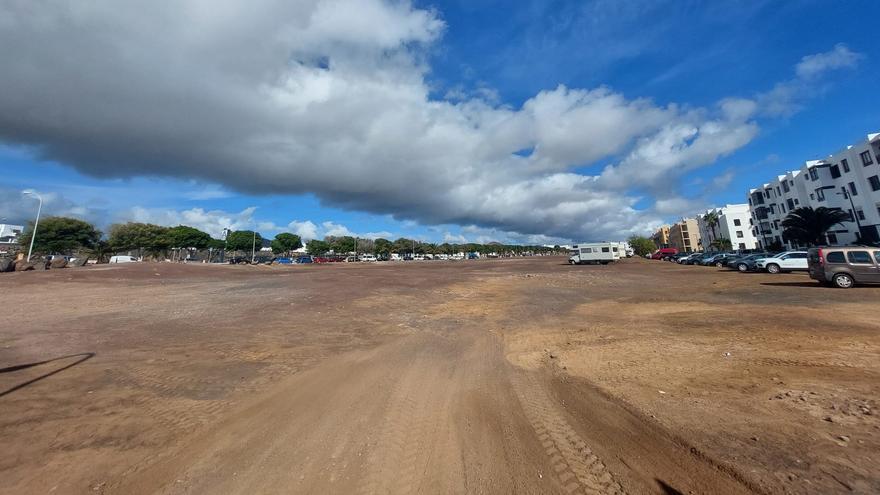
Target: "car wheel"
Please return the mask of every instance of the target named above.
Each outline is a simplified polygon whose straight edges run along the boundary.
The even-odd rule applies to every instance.
[[[779,265],[775,264],[770,264],[766,266],[767,273],[768,272],[772,274],[777,274],[781,272]]]
[[[839,273],[833,277],[833,283],[836,287],[841,288],[851,288],[854,284],[854,279],[849,275],[845,273]]]
[[[716,262],[715,265],[718,268],[723,268],[724,266],[725,265],[721,262]]]
[[[748,265],[744,263],[741,263],[737,265],[737,267],[738,271],[744,273],[748,271]]]

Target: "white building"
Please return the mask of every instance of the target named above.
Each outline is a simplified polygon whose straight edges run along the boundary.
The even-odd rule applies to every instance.
[[[702,214],[697,216],[697,220],[700,233],[701,245],[704,250],[713,250],[712,243],[717,239],[724,238],[730,240],[732,248],[736,250],[751,250],[757,248],[757,242],[751,224],[751,214],[749,204],[735,204],[707,210]],[[706,215],[714,212],[718,217],[718,222],[714,227],[709,225],[705,220]]]
[[[852,220],[830,230],[827,235],[827,244],[832,245],[842,245],[863,242],[876,242],[880,241],[880,153],[880,133],[868,134],[866,139],[848,147],[824,159],[807,161],[801,169],[788,172],[761,186],[749,191],[749,201],[753,231],[759,246],[763,248],[777,242],[788,248],[796,247],[783,237],[782,221],[790,211],[801,206],[838,208],[848,212]]]
[[[0,244],[14,244],[18,242],[18,238],[23,231],[24,227],[20,225],[0,224]]]

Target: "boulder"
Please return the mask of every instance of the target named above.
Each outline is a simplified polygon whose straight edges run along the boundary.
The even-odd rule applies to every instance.
[[[5,272],[9,272],[14,271],[15,265],[14,260],[8,258],[0,259],[0,273]]]
[[[67,260],[63,258],[56,258],[52,260],[50,264],[50,268],[53,269],[66,268],[68,264]]]
[[[33,262],[28,262],[22,259],[15,262],[15,271],[18,272],[34,270],[35,266]]]

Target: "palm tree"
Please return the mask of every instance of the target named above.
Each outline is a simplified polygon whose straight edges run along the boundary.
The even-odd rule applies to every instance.
[[[709,246],[713,246],[716,239],[717,241],[717,236],[715,228],[719,223],[719,217],[718,212],[712,211],[707,213],[703,215],[703,220],[706,224],[711,230],[712,236],[712,240],[710,241]]]
[[[826,239],[826,232],[833,227],[846,221],[851,221],[850,214],[838,208],[832,208],[820,207],[815,209],[811,207],[800,207],[791,211],[782,222],[784,229],[783,235],[788,239],[810,245],[819,245],[824,243]]]

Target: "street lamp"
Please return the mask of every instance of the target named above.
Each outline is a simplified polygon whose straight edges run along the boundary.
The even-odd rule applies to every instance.
[[[862,235],[862,229],[856,209],[850,193],[847,191],[846,186],[841,187],[841,192],[836,192],[837,195],[842,195],[846,199],[848,199],[851,205],[851,209],[850,211],[854,219],[858,229],[856,242],[860,242]]]
[[[256,234],[256,230],[254,230],[253,233],[252,255],[251,265],[252,264],[254,264],[255,260],[255,250]]]
[[[40,195],[35,191],[31,189],[22,191],[22,195],[35,197],[39,201],[37,213],[33,230],[30,242],[30,244],[26,261],[29,262],[31,258],[31,256],[40,216],[42,204],[42,199]]]

